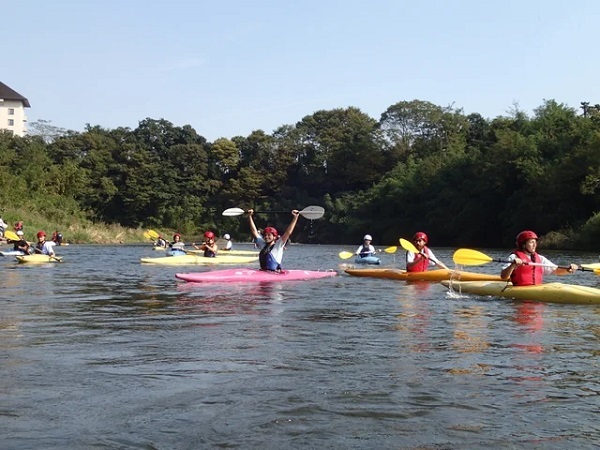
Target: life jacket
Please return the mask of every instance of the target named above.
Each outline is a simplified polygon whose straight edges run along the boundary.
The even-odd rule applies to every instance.
[[[272,254],[271,251],[275,243],[270,244],[272,245],[267,244],[263,247],[259,253],[259,261],[261,270],[277,271],[281,271],[281,267]]]
[[[543,280],[543,267],[524,264],[515,268],[512,273],[510,279],[513,284],[517,286],[542,284]],[[517,249],[513,251],[513,254],[519,258],[525,263],[534,262],[540,262],[541,258],[537,253],[529,254]]]
[[[372,256],[372,254],[370,251],[369,246],[362,245],[362,246],[358,255],[358,257],[362,257],[361,258],[365,257]]]
[[[420,253],[424,253],[427,257],[417,254],[415,256],[415,264],[410,268],[407,267],[407,272],[422,272],[427,271],[429,264],[429,257],[430,253],[428,247],[425,246]]]
[[[207,248],[206,246],[204,252],[204,257],[216,257],[216,253]]]

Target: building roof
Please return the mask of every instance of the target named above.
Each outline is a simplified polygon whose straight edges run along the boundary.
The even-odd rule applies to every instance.
[[[9,87],[5,83],[0,82],[0,99],[21,101],[24,107],[30,107],[29,101],[24,97]]]

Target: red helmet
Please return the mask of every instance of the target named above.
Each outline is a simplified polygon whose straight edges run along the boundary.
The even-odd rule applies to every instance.
[[[176,232],[173,236],[173,240],[174,239],[177,237],[181,238],[181,234],[177,233]]]
[[[46,237],[46,233],[43,231],[39,231],[37,234],[37,238],[39,238],[43,236],[44,237]]]
[[[273,227],[266,227],[264,230],[263,234],[265,234],[269,233],[273,235],[276,239],[278,237],[278,233],[276,229]]]
[[[516,238],[516,242],[519,247],[526,241],[530,239],[538,239],[538,237],[535,232],[528,230],[519,233]]]
[[[207,239],[213,239],[215,238],[215,234],[211,231],[208,231],[204,233],[204,237]]]
[[[413,240],[415,241],[419,239],[423,239],[425,243],[428,243],[428,236],[423,232],[418,232],[413,236]]]

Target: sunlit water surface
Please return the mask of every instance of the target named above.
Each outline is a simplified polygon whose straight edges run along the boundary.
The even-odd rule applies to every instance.
[[[253,285],[231,284],[188,285],[175,280],[174,273],[210,270],[199,266],[176,267],[141,265],[138,258],[159,255],[146,246],[73,246],[57,248],[64,263],[39,266],[17,265],[12,257],[1,258],[2,286],[0,293],[0,424],[2,449],[55,449],[340,448],[454,449],[525,448],[597,448],[600,442],[599,411],[600,307],[516,302],[503,299],[451,294],[438,283],[418,283],[351,277],[344,273],[337,253],[350,247],[295,245],[286,251],[286,268],[338,269],[338,277],[312,281]],[[592,273],[547,279],[599,287],[600,278]],[[546,254],[557,263],[597,261],[597,254]],[[404,267],[400,248],[397,254],[381,256],[387,264]],[[500,266],[492,262],[469,270],[498,274]],[[436,255],[450,264],[453,249],[436,249]],[[507,255],[489,249],[488,254],[498,259]]]

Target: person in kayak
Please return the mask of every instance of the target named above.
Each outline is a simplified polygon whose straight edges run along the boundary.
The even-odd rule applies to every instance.
[[[63,235],[57,230],[55,232],[54,230],[51,240],[57,245],[62,245],[63,241]]]
[[[181,236],[178,232],[173,235],[173,242],[169,243],[168,246],[173,250],[183,250],[184,246],[185,246],[184,242],[181,241]]]
[[[422,272],[427,271],[429,266],[436,266],[441,269],[449,269],[446,265],[437,259],[432,251],[427,247],[428,237],[424,232],[417,232],[413,237],[413,242],[419,253],[415,253],[410,251],[406,251],[406,268],[407,272]]]
[[[167,241],[161,236],[163,235],[159,235],[154,245],[158,247],[161,247],[166,248],[168,245]]]
[[[36,234],[38,241],[33,249],[37,253],[47,255],[53,257],[55,256],[54,249],[53,251],[54,243],[52,242],[46,241],[46,233],[42,230]]]
[[[204,257],[216,257],[218,250],[218,246],[215,241],[215,234],[211,231],[206,231],[203,236],[204,236],[204,241],[201,245],[192,244],[195,249],[204,251]]]
[[[259,232],[254,222],[253,217],[254,209],[247,210],[252,235],[256,240],[256,244],[261,248],[259,255],[260,269],[269,271],[280,272],[282,271],[281,265],[285,244],[289,239],[296,226],[299,216],[299,210],[292,210],[293,218],[283,234],[279,236],[278,231],[273,227],[268,227],[264,228],[262,236]]]
[[[534,285],[543,284],[543,274],[552,274],[563,275],[568,273],[572,273],[578,269],[578,265],[571,263],[568,268],[560,268],[544,256],[540,255],[536,252],[538,237],[534,231],[526,230],[519,233],[516,238],[516,249],[512,251],[508,258],[508,263],[503,266],[500,276],[504,280],[511,281],[513,285],[518,286]]]
[[[371,235],[366,234],[363,239],[363,245],[359,246],[355,253],[358,257],[362,258],[376,255],[376,249],[371,245],[372,239]]]
[[[13,243],[13,251],[18,251],[23,252],[24,255],[30,254],[30,246],[28,242],[23,238],[24,234],[22,230],[15,232],[20,239],[20,240],[10,242]]]
[[[231,236],[227,233],[223,235],[223,239],[224,238],[226,242],[225,244],[225,248],[221,250],[228,251],[232,250],[233,244],[231,240]]]

